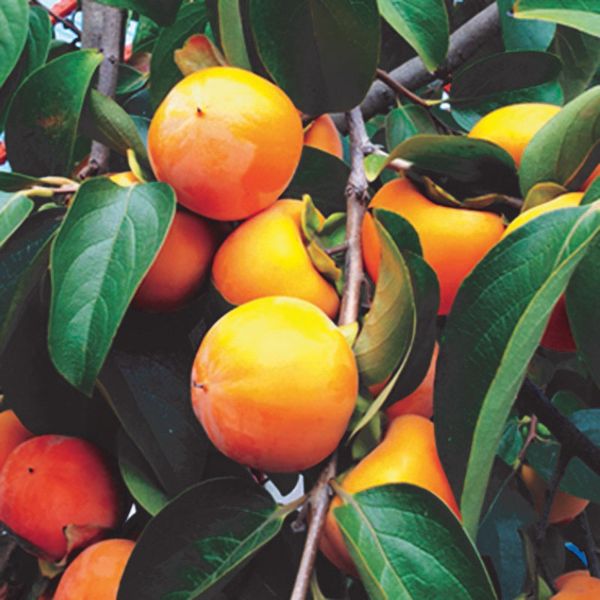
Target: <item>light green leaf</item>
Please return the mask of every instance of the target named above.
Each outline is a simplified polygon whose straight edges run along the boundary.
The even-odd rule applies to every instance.
[[[514,7],[514,15],[518,18],[543,20],[553,22],[577,29],[583,32],[600,37],[600,7],[596,0],[516,0]]]
[[[17,63],[27,39],[29,6],[27,0],[3,0],[0,6],[0,87],[2,86]]]
[[[230,65],[250,70],[252,70],[250,59],[247,52],[239,0],[218,0],[219,30],[221,44],[226,58]]]
[[[22,224],[33,209],[34,205],[32,200],[20,193],[10,193],[0,192],[0,248],[6,242],[18,227]]]

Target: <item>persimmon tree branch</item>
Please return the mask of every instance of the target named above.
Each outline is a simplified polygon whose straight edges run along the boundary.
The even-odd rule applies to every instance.
[[[351,170],[345,192],[347,211],[347,218],[345,248],[345,283],[338,321],[339,325],[348,325],[357,321],[359,313],[362,287],[364,275],[361,246],[361,235],[362,223],[368,203],[368,183],[364,168],[364,153],[370,143],[360,108],[356,107],[346,114],[351,148]],[[305,600],[310,584],[318,549],[319,540],[325,523],[330,501],[329,481],[335,477],[337,464],[337,456],[335,452],[327,463],[316,484],[310,493],[308,501],[311,507],[310,522],[304,547],[292,594],[290,600]]]
[[[99,4],[93,0],[83,0],[82,4],[83,14],[83,21],[82,44],[84,48],[97,48],[103,53],[104,59],[99,70],[96,88],[103,95],[114,98],[117,85],[119,63],[122,57],[124,42],[124,12],[116,8]],[[89,164],[80,175],[81,179],[108,171],[110,151],[106,146],[93,140],[90,155]]]

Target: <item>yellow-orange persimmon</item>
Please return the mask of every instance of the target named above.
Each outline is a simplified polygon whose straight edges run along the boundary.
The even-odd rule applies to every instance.
[[[192,370],[192,404],[196,414],[214,445],[227,456],[242,464],[266,471],[293,472],[311,467],[327,457],[336,448],[344,433],[354,408],[358,389],[358,372],[353,354],[347,342],[334,323],[318,308],[306,301],[287,297],[268,297],[251,301],[230,311],[211,328],[200,345]]]
[[[357,464],[343,480],[341,487],[349,493],[356,493],[377,486],[393,483],[409,483],[426,489],[440,498],[460,518],[459,509],[437,453],[433,423],[424,417],[416,415],[404,415],[393,420],[381,444]],[[337,567],[349,574],[356,574],[356,570],[344,542],[342,534],[337,524],[333,511],[342,501],[335,497],[330,507],[320,544],[321,550]]]
[[[558,489],[551,508],[549,518],[549,523],[554,524],[562,524],[570,522],[588,507],[589,501],[572,495]],[[533,468],[528,465],[523,465],[521,472],[521,478],[525,484],[530,493],[537,511],[541,514],[544,506],[547,486],[543,479],[537,474]]]
[[[126,566],[134,547],[134,542],[126,539],[109,539],[97,543],[85,549],[67,568],[61,578],[54,596],[53,600],[116,600],[120,582]]]
[[[2,468],[8,457],[13,450],[22,443],[34,435],[25,428],[19,419],[12,410],[6,410],[0,413],[0,469]]]
[[[219,220],[240,220],[258,212],[273,203],[288,185],[299,162],[303,144],[303,131],[300,117],[292,102],[283,91],[267,80],[246,70],[230,67],[213,67],[188,75],[172,89],[155,113],[149,129],[148,148],[151,163],[157,178],[172,185],[181,204],[204,216]]]
[[[555,581],[555,586],[558,593],[552,596],[552,600],[598,600],[600,597],[600,579],[591,576],[589,572],[584,570],[579,570],[566,573],[558,577]]]
[[[343,147],[340,135],[330,115],[324,114],[315,119],[306,129],[304,135],[304,141],[305,145],[310,146],[331,154],[339,158],[343,158]]]
[[[40,550],[40,554],[52,560],[60,560],[68,551],[83,547],[98,539],[105,531],[117,527],[122,514],[119,482],[103,454],[93,445],[81,439],[54,435],[44,435],[29,439],[17,447],[9,456],[0,473],[0,521],[16,534]]]
[[[489,113],[479,120],[469,133],[469,137],[486,140],[494,143],[501,147],[511,155],[518,168],[525,148],[537,132],[553,117],[559,112],[561,107],[543,103],[521,103],[502,107]]]
[[[563,352],[572,352],[576,350],[576,345],[572,335],[568,318],[564,294],[556,304],[551,315],[540,344],[544,347]],[[507,228],[504,235],[508,235],[531,220],[543,214],[563,208],[575,207],[579,205],[584,194],[580,192],[573,192],[558,196],[550,201],[532,208],[520,214]]]
[[[425,259],[436,272],[440,286],[440,301],[439,314],[445,314],[449,312],[459,287],[466,276],[501,237],[504,231],[504,225],[501,216],[489,212],[448,207],[436,204],[423,196],[407,178],[400,178],[388,182],[376,193],[369,207],[385,209],[399,214],[412,224],[419,236]],[[363,254],[366,268],[373,281],[377,280],[381,255],[381,248],[374,222],[368,213],[363,222],[362,238]]]
[[[390,419],[407,414],[411,414],[420,415],[429,419],[433,416],[433,405],[434,383],[437,358],[439,351],[439,347],[436,343],[429,367],[424,379],[412,393],[391,405],[385,412],[386,416]]]
[[[304,299],[316,305],[332,318],[336,316],[339,306],[339,298],[335,289],[315,268],[306,249],[301,227],[303,203],[297,200],[283,200],[276,203],[264,211],[246,221],[229,235],[216,253],[212,269],[212,280],[217,290],[230,304],[237,305],[260,297],[282,295]]]

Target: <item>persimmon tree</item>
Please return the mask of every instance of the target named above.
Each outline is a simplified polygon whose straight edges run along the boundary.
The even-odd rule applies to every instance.
[[[262,599],[547,598],[578,583],[592,595],[600,579],[597,540],[600,533],[600,177],[600,10],[597,0],[462,0],[60,0],[2,0],[0,6],[0,563],[2,598],[84,598],[83,581],[100,590],[91,566],[98,560],[112,561],[102,594],[120,599]],[[293,296],[312,303],[310,321],[291,323],[297,345],[332,316],[331,347],[340,347],[340,331],[353,351],[336,366],[344,379],[300,401],[296,390],[315,390],[332,356],[298,358],[298,376],[285,370],[280,355],[305,356],[277,342],[266,356],[253,357],[277,331],[230,325],[240,306],[261,296]],[[353,412],[338,445],[321,456],[313,442],[307,469],[289,469],[304,441],[318,439],[342,393]],[[228,392],[216,397],[200,373],[227,338]],[[275,195],[238,215],[227,210],[253,187]],[[281,472],[264,472],[253,457],[267,451]],[[173,115],[187,101],[194,109],[184,128]],[[207,416],[208,406],[231,401],[235,407]],[[44,485],[22,491],[35,473],[44,473]],[[210,122],[206,139],[194,129],[195,118]],[[264,301],[266,322],[282,306]],[[276,416],[258,410],[266,405],[286,408]],[[265,376],[244,380],[258,364]],[[207,87],[219,72],[224,87]],[[258,420],[265,438],[252,438]],[[278,426],[288,437],[273,443]]]

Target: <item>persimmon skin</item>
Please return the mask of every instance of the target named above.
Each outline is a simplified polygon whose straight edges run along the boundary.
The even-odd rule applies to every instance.
[[[434,383],[436,368],[436,364],[439,351],[439,347],[436,342],[428,370],[423,380],[419,385],[412,393],[396,402],[387,408],[385,412],[387,418],[391,420],[402,415],[411,414],[419,415],[429,419],[433,417],[433,405]]]
[[[211,67],[187,76],[172,89],[155,113],[150,126],[148,138],[149,157],[157,179],[169,183],[175,189],[179,202],[194,212],[216,220],[240,220],[258,212],[274,202],[288,185],[299,162],[303,144],[303,131],[300,117],[293,104],[283,91],[265,79],[248,71],[232,67]]]
[[[589,501],[558,490],[555,497],[550,511],[549,520],[549,524],[566,524],[572,521],[587,508]],[[528,465],[523,465],[520,474],[521,478],[531,495],[536,509],[538,513],[542,513],[545,501],[545,494],[547,486],[544,480],[537,474],[533,468]]]
[[[138,309],[160,312],[174,311],[183,307],[196,295],[209,273],[213,257],[218,247],[221,236],[213,224],[194,214],[179,209],[176,212],[164,243],[137,291],[132,303]]]
[[[230,234],[217,251],[212,268],[212,278],[213,284],[226,301],[233,305],[239,305],[256,298],[276,295],[295,297],[309,301],[319,307],[331,318],[335,317],[339,308],[339,298],[335,289],[316,269],[307,252],[301,229],[302,202],[297,200],[280,200],[264,211],[250,218]]]
[[[0,468],[1,470],[11,452],[22,443],[31,438],[33,434],[25,428],[15,413],[11,410],[6,410],[0,413]]]
[[[343,158],[343,147],[340,135],[330,115],[326,114],[320,116],[311,123],[305,131],[304,136],[304,145],[313,147],[333,155],[341,159]]]
[[[354,356],[347,342],[335,325],[320,309],[303,300],[287,297],[268,297],[251,301],[232,310],[214,324],[201,343],[192,368],[192,404],[195,413],[213,444],[226,456],[244,465],[271,472],[295,472],[314,466],[333,452],[341,440],[354,409],[358,391],[358,372]]]
[[[95,446],[81,439],[54,435],[45,435],[32,438],[18,446],[10,455],[0,473],[0,521],[16,534],[40,550],[40,556],[57,561],[63,558],[67,551],[86,546],[101,537],[104,531],[117,527],[122,515],[122,508],[119,483],[104,456]],[[79,532],[78,541],[68,549],[64,529],[70,525],[86,529]]]
[[[85,549],[80,555],[75,558],[62,575],[53,600],[116,600],[120,582],[124,571],[135,545],[131,540],[123,539],[109,539],[97,543]]]
[[[579,570],[563,574],[555,580],[555,586],[559,593],[552,596],[552,600],[597,600],[600,596],[600,579],[592,577],[588,571],[583,570]]]
[[[543,103],[521,103],[502,107],[487,114],[478,121],[469,133],[467,137],[482,139],[496,144],[501,147],[511,155],[517,167],[519,167],[524,150],[536,133],[551,119],[560,111],[561,107]]]
[[[460,512],[437,453],[433,422],[419,415],[403,415],[393,420],[382,442],[350,471],[341,484],[342,488],[352,494],[375,487],[392,483],[409,483],[426,489],[445,502],[460,520]],[[341,505],[341,500],[337,497],[331,502],[320,544],[320,548],[330,561],[347,574],[357,576],[357,571],[347,550],[333,512],[336,507]]]
[[[399,214],[412,224],[419,236],[424,258],[436,272],[440,286],[440,301],[439,314],[444,315],[449,313],[459,287],[464,279],[489,250],[498,242],[505,230],[501,216],[488,212],[448,207],[435,204],[420,193],[407,178],[399,178],[386,183],[374,196],[370,204],[370,208],[382,208]],[[373,281],[377,281],[381,256],[381,248],[374,222],[370,214],[367,214],[363,222],[362,237],[363,254],[366,270]]]

